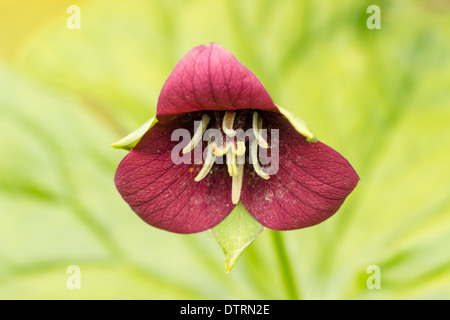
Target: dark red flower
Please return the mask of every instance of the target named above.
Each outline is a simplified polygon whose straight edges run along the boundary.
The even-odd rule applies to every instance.
[[[330,147],[316,140],[303,122],[287,111],[275,105],[261,82],[228,51],[217,44],[212,43],[208,45],[195,47],[184,56],[171,73],[163,87],[158,101],[156,121],[150,121],[135,139],[140,141],[136,144],[118,144],[132,149],[119,165],[115,177],[116,187],[124,199],[141,218],[152,226],[177,233],[194,233],[210,229],[222,221],[240,201],[250,214],[265,227],[276,230],[290,230],[312,226],[325,220],[335,213],[358,183],[359,177],[347,160]],[[189,134],[190,140],[180,142],[172,136],[178,129]],[[224,138],[208,136],[206,129],[216,129]],[[201,148],[200,157],[194,153],[194,148]]]

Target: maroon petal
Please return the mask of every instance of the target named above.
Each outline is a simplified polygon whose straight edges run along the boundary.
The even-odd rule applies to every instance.
[[[255,109],[279,112],[265,88],[255,75],[238,61],[229,51],[214,43],[209,44],[196,47],[191,50],[179,61],[166,81],[160,94],[157,107],[157,118],[162,123],[166,123],[177,114],[206,110],[224,110]]]
[[[174,164],[171,158],[172,148],[181,142],[171,140],[171,136],[174,129],[186,127],[193,135],[193,121],[197,119],[192,116],[178,118],[165,125],[158,123],[147,132],[136,146],[121,162],[116,172],[115,183],[119,192],[132,209],[145,221],[152,226],[169,231],[179,233],[191,233],[200,232],[213,227],[224,219],[233,208],[231,200],[231,182],[225,166],[214,165],[209,175],[199,182],[193,180],[203,165],[191,164]]]
[[[292,230],[312,226],[326,220],[338,210],[346,198],[358,184],[359,177],[348,161],[337,152],[328,146],[320,142],[313,143],[307,142],[305,137],[296,132],[289,122],[280,116],[272,114],[270,118],[264,119],[267,127],[279,129],[279,150],[273,149],[273,153],[279,151],[279,171],[267,180],[263,180],[257,175],[253,173],[253,169],[250,165],[246,165],[241,196],[241,201],[248,211],[265,227],[275,230]]]

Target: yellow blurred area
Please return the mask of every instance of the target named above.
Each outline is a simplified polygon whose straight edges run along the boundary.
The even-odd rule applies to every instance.
[[[50,27],[54,22],[67,14],[66,9],[72,3],[71,1],[51,0],[40,1],[32,0],[21,0],[20,2],[12,0],[2,0],[0,3],[0,55],[3,59],[11,62],[15,62],[22,56],[22,52],[29,42],[37,38],[44,29]],[[82,4],[87,1],[81,0],[76,2]]]

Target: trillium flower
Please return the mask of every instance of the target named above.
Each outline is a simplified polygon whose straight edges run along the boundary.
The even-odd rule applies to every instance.
[[[193,48],[179,61],[166,81],[159,96],[156,118],[151,119],[142,127],[113,146],[131,150],[119,164],[115,177],[115,184],[122,197],[143,220],[154,227],[177,233],[196,233],[212,228],[224,220],[237,204],[242,205],[262,226],[275,230],[290,230],[313,226],[327,219],[337,211],[358,183],[359,177],[347,160],[336,151],[316,139],[301,119],[275,104],[261,82],[227,50],[216,44],[212,43]],[[174,139],[174,133],[178,131],[189,133],[189,139]],[[206,135],[211,128],[220,133],[222,137]]]

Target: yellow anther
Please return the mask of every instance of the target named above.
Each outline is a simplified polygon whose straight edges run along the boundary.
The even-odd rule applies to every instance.
[[[189,143],[182,149],[182,153],[184,154],[192,150],[202,139],[203,134],[206,129],[208,124],[210,120],[210,117],[206,114],[205,113],[202,117],[200,124],[196,130],[193,137]]]
[[[267,149],[269,146],[267,142],[262,136],[260,131],[261,131],[262,127],[262,123],[263,119],[260,117],[259,117],[257,112],[255,111],[253,114],[252,125],[254,134],[257,141],[260,147]]]
[[[250,156],[253,167],[255,171],[261,178],[265,179],[269,179],[270,177],[269,175],[262,171],[262,169],[259,164],[258,156],[257,151],[258,153],[258,141],[255,139],[251,139],[250,144]]]
[[[236,205],[239,201],[242,187],[244,164],[238,164],[237,167],[237,174],[233,176],[232,177],[232,203]]]
[[[216,156],[214,155],[213,148],[213,143],[209,142],[207,148],[207,153],[206,157],[205,162],[202,168],[194,179],[197,182],[202,180],[209,173],[215,162],[215,160]]]
[[[238,174],[238,170],[236,160],[236,156],[233,152],[231,147],[226,154],[226,162],[228,169],[228,171],[229,175],[233,177],[234,176]]]

